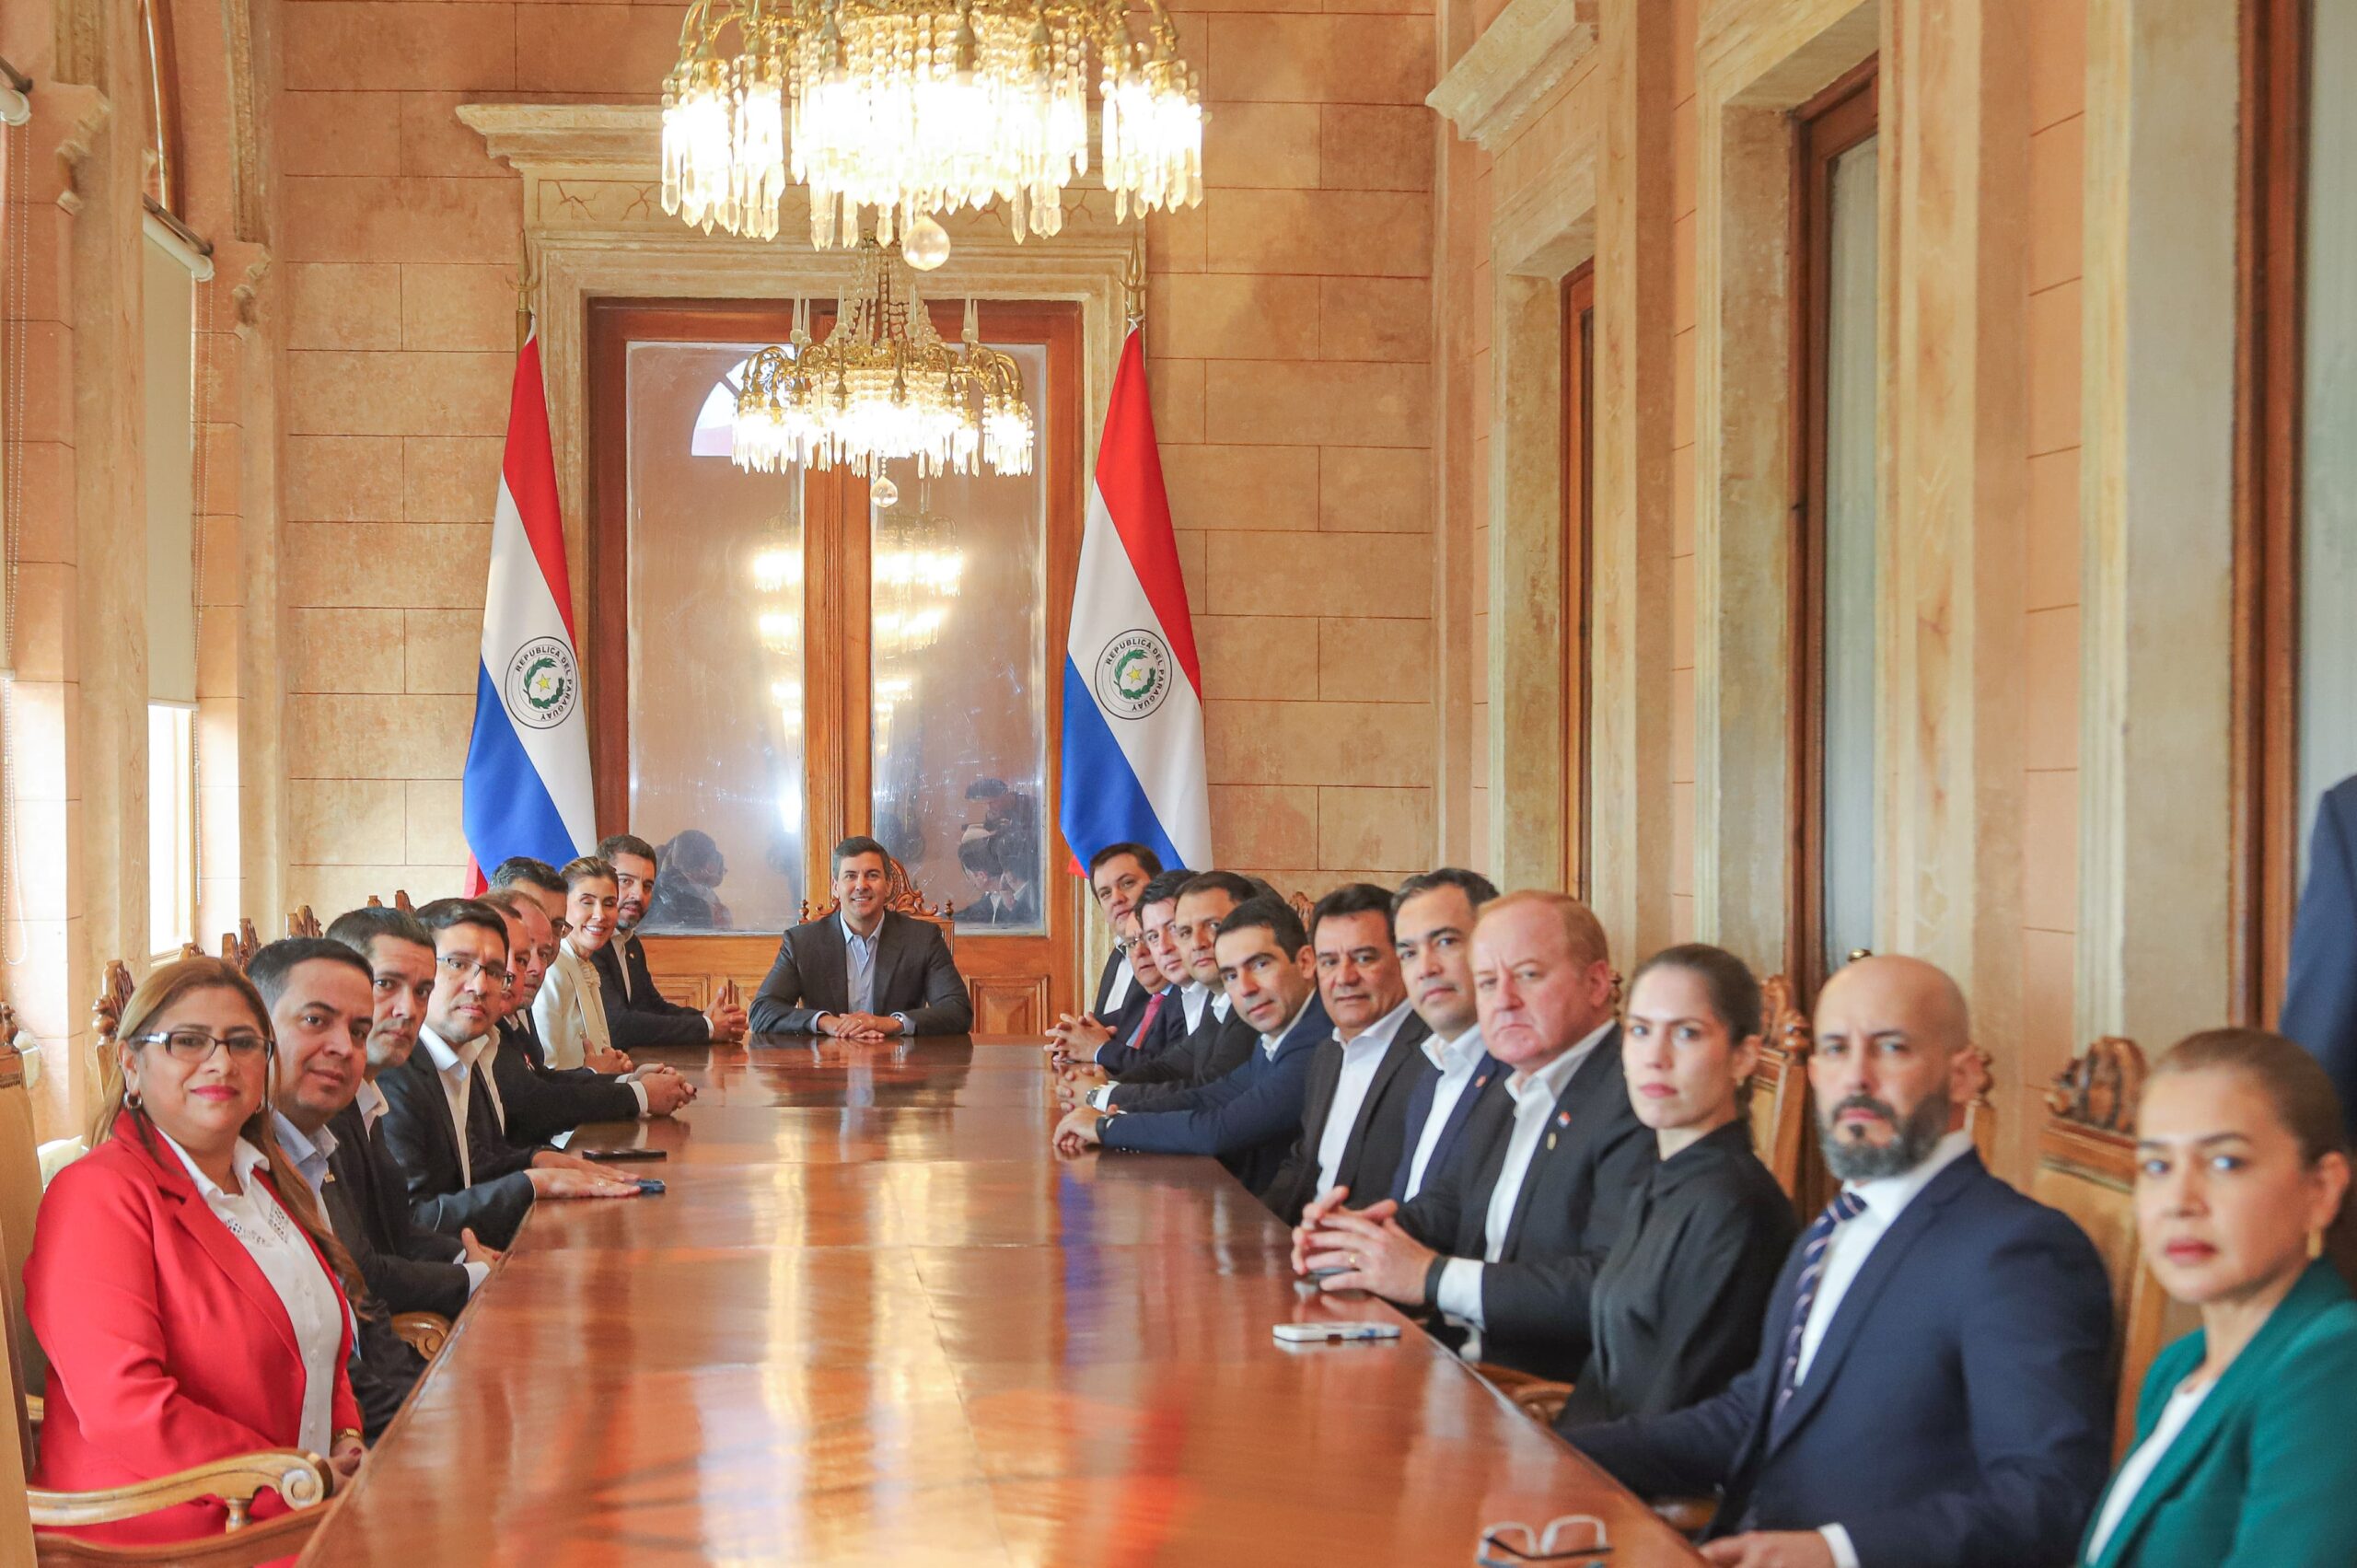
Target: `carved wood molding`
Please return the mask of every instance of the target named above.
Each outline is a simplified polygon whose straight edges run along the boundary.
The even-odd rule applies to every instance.
[[[1430,93],[1424,101],[1485,150],[1494,152],[1522,128],[1543,98],[1596,46],[1597,0],[1512,0]]]
[[[2133,1129],[2147,1070],[2142,1051],[2131,1039],[2103,1036],[2057,1074],[2046,1096],[2047,1106],[2056,1119],[2098,1132],[2124,1135]]]

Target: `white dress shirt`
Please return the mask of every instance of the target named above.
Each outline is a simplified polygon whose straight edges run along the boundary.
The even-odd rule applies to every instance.
[[[157,1132],[179,1157],[211,1213],[243,1246],[281,1301],[294,1331],[304,1371],[304,1395],[296,1446],[322,1457],[331,1451],[334,1379],[346,1328],[343,1306],[336,1287],[300,1225],[254,1177],[268,1167],[263,1153],[241,1138],[236,1143],[231,1160],[240,1191],[230,1194],[200,1170],[186,1150],[158,1128]]]
[[[1444,1314],[1471,1330],[1461,1353],[1468,1360],[1479,1359],[1483,1314],[1481,1270],[1500,1258],[1529,1167],[1566,1086],[1614,1025],[1609,1020],[1534,1073],[1515,1072],[1508,1079],[1508,1092],[1515,1105],[1512,1132],[1486,1214],[1483,1259],[1452,1258],[1445,1264],[1435,1292],[1436,1304]]]
[[[1859,1214],[1836,1227],[1829,1240],[1822,1272],[1803,1334],[1795,1369],[1794,1388],[1804,1383],[1841,1301],[1875,1249],[1906,1208],[1938,1174],[1975,1147],[1970,1132],[1957,1130],[1944,1136],[1922,1163],[1900,1175],[1861,1182],[1844,1182],[1844,1190],[1855,1193],[1866,1205]],[[1846,1528],[1837,1523],[1819,1527],[1840,1568],[1862,1568]]]
[[[365,1128],[372,1134],[377,1122],[389,1110],[389,1104],[382,1091],[373,1079],[364,1078],[355,1096],[355,1102],[362,1115]]]
[[[2100,1512],[2082,1561],[2093,1564],[2102,1554],[2115,1530],[2153,1472],[2200,1406],[2216,1379],[2188,1378],[2173,1391],[2147,1439],[2138,1446],[2120,1468]]]
[[[443,1089],[455,1130],[462,1186],[471,1186],[471,1156],[468,1120],[474,1064],[482,1044],[480,1039],[454,1046],[443,1040],[430,1026],[422,1026],[417,1045],[426,1051]]]
[[[1134,974],[1130,965],[1125,960],[1116,968],[1112,983],[1107,993],[1105,1011],[1109,1016],[1120,1008],[1134,982]]]
[[[1470,1084],[1485,1050],[1479,1023],[1452,1040],[1444,1042],[1435,1036],[1427,1036],[1421,1050],[1441,1074],[1435,1084],[1431,1109],[1413,1150],[1405,1197],[1411,1201],[1420,1191],[1431,1160],[1457,1104]]]
[[[1205,1007],[1212,1002],[1212,989],[1190,979],[1182,982],[1178,997],[1186,1018],[1187,1031],[1190,1035],[1200,1028]],[[1225,1004],[1225,995],[1223,989],[1218,995],[1219,1003]],[[1217,1016],[1225,1019],[1225,1014],[1224,1007]]]
[[[1335,1036],[1344,1058],[1318,1144],[1318,1178],[1313,1191],[1323,1193],[1335,1183],[1342,1157],[1376,1072],[1411,1009],[1404,1000],[1350,1040],[1342,1040],[1338,1028]]]

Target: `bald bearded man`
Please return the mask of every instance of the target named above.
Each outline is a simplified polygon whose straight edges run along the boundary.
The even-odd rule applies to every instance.
[[[1756,1364],[1723,1395],[1680,1411],[1579,1430],[1569,1440],[1642,1495],[1724,1493],[1703,1554],[1723,1568],[1967,1568],[2069,1562],[2104,1481],[2111,1434],[2109,1288],[2096,1250],[2072,1220],[2025,1197],[1984,1170],[1962,1122],[1976,1076],[1966,1002],[1946,974],[1912,958],[1875,957],[1851,964],[1829,981],[1818,1000],[1809,1071],[1825,1157],[1843,1191],[1796,1245],[1771,1301]]]

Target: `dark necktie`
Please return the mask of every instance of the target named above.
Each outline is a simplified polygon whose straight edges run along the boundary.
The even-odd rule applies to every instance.
[[[1804,1236],[1803,1261],[1784,1347],[1774,1411],[1780,1416],[1796,1388],[1800,1354],[1810,1313],[1823,1275],[1830,1241],[1839,1225],[1861,1214],[1866,1204],[1852,1191],[1843,1191],[1829,1203]]]

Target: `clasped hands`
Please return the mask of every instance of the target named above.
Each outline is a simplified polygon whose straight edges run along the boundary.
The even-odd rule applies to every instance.
[[[1097,1048],[1113,1038],[1113,1025],[1100,1022],[1094,1013],[1058,1013],[1055,1027],[1048,1031],[1048,1051],[1059,1067],[1092,1062],[1097,1059]]]
[[[1424,1301],[1425,1280],[1437,1253],[1418,1242],[1395,1220],[1399,1205],[1387,1198],[1360,1211],[1342,1207],[1350,1189],[1338,1186],[1324,1192],[1305,1208],[1300,1224],[1294,1229],[1292,1260],[1296,1274],[1317,1277],[1321,1291],[1364,1290],[1401,1305],[1421,1306]]]
[[[904,1026],[899,1018],[865,1012],[844,1012],[823,1014],[814,1025],[819,1032],[836,1038],[853,1040],[876,1040],[896,1036],[903,1032]]]
[[[1068,1110],[1059,1122],[1052,1135],[1053,1144],[1058,1154],[1069,1157],[1080,1156],[1101,1144],[1101,1125],[1110,1113],[1085,1105],[1078,1105]]]

